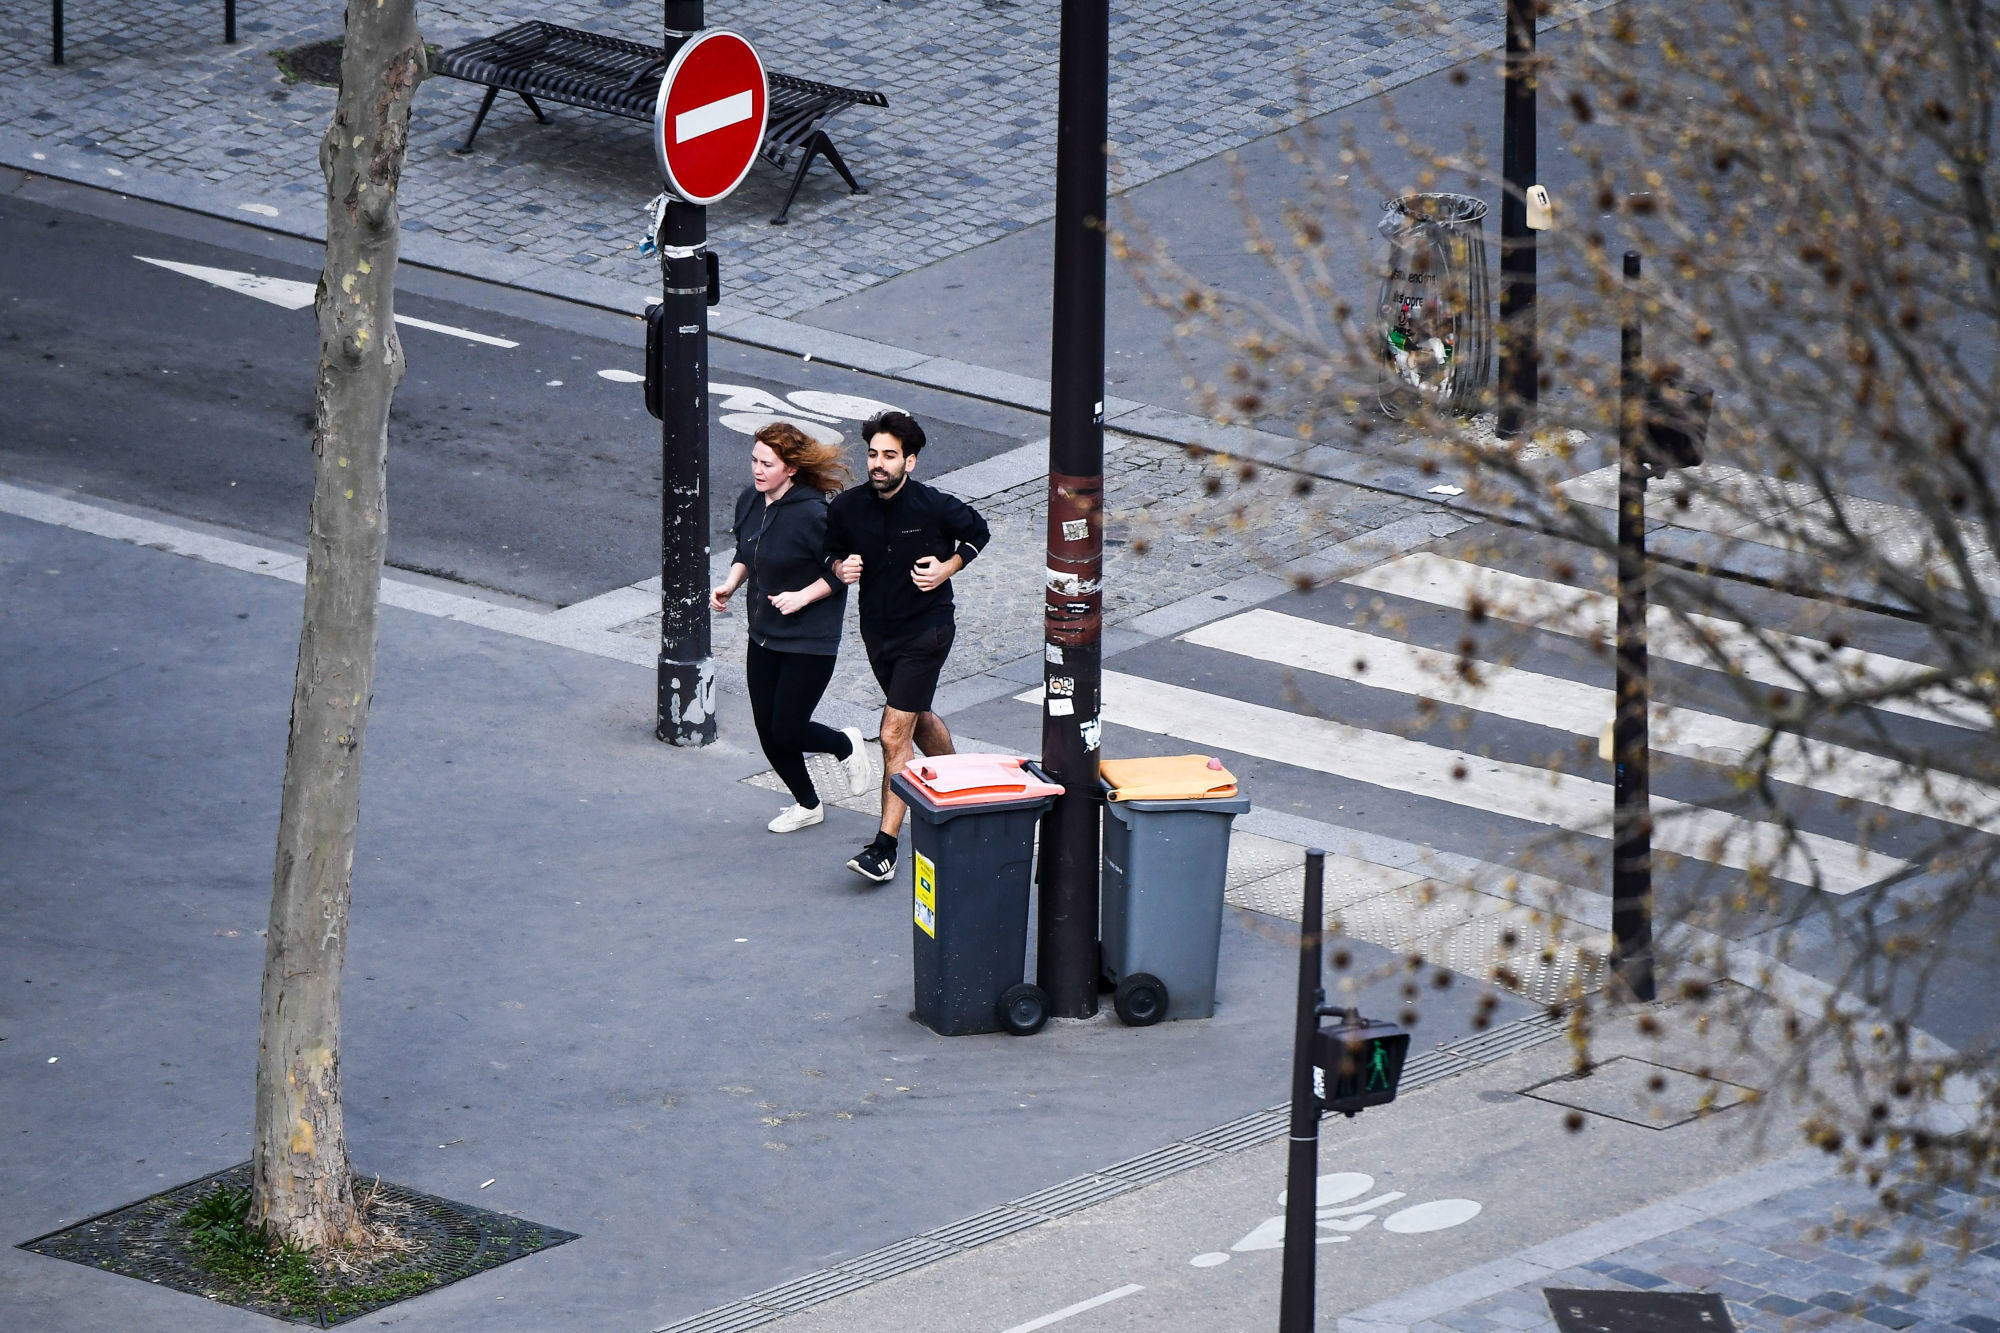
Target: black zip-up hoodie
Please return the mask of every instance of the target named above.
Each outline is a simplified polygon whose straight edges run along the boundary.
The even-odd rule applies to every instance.
[[[828,508],[827,498],[808,487],[795,484],[771,504],[751,485],[738,498],[733,529],[736,541],[735,562],[745,565],[749,573],[741,590],[751,641],[772,650],[819,655],[837,655],[843,627],[846,587],[827,571],[824,561]],[[801,590],[823,576],[833,593],[786,617],[768,602],[769,595]]]
[[[863,556],[859,609],[860,627],[866,641],[894,645],[929,627],[953,623],[953,591],[949,580],[927,594],[911,581],[911,566],[926,555],[942,560],[956,554],[968,565],[991,539],[987,523],[963,500],[920,483],[912,476],[886,501],[865,484],[840,493],[829,505],[826,544],[828,567],[854,553]]]

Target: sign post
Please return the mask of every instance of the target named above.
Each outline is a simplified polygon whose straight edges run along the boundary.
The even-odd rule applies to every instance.
[[[647,373],[662,423],[662,615],[657,687],[656,736],[675,745],[707,745],[716,739],[714,666],[707,599],[710,569],[707,307],[719,297],[718,265],[707,245],[706,207],[730,195],[747,174],[763,141],[768,107],[768,84],[763,64],[748,41],[727,30],[705,29],[702,0],[666,0],[666,46],[673,52],[659,89],[654,122],[654,150],[669,197],[656,237],[663,278],[662,303],[648,314],[650,331]]]

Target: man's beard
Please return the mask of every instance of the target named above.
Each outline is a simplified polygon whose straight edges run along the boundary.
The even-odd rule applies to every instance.
[[[869,478],[871,486],[879,492],[893,491],[901,484],[903,477],[877,473],[870,471]]]

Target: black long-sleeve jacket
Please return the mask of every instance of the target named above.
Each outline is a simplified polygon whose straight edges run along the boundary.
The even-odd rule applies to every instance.
[[[735,560],[749,570],[742,592],[750,638],[761,646],[781,651],[822,655],[838,654],[847,588],[825,570],[822,553],[829,506],[822,494],[795,484],[770,505],[754,487],[746,487],[738,498],[733,531],[736,538]],[[823,575],[833,594],[786,616],[768,602],[771,594],[801,590]]]
[[[987,523],[966,502],[910,478],[886,501],[866,484],[842,492],[829,504],[826,537],[827,568],[854,553],[864,557],[859,589],[860,628],[867,639],[876,643],[895,643],[936,625],[952,623],[954,594],[949,580],[926,594],[912,582],[911,569],[924,555],[944,560],[956,553],[967,565],[991,539]]]

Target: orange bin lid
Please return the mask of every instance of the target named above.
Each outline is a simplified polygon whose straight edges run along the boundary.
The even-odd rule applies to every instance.
[[[1109,788],[1112,800],[1220,799],[1237,796],[1237,779],[1215,758],[1204,755],[1178,756],[1101,761],[1099,774]]]
[[[1018,757],[996,754],[955,754],[914,759],[904,766],[903,775],[938,807],[956,807],[1062,795],[1063,787],[1043,781],[1023,768],[1028,761]]]

